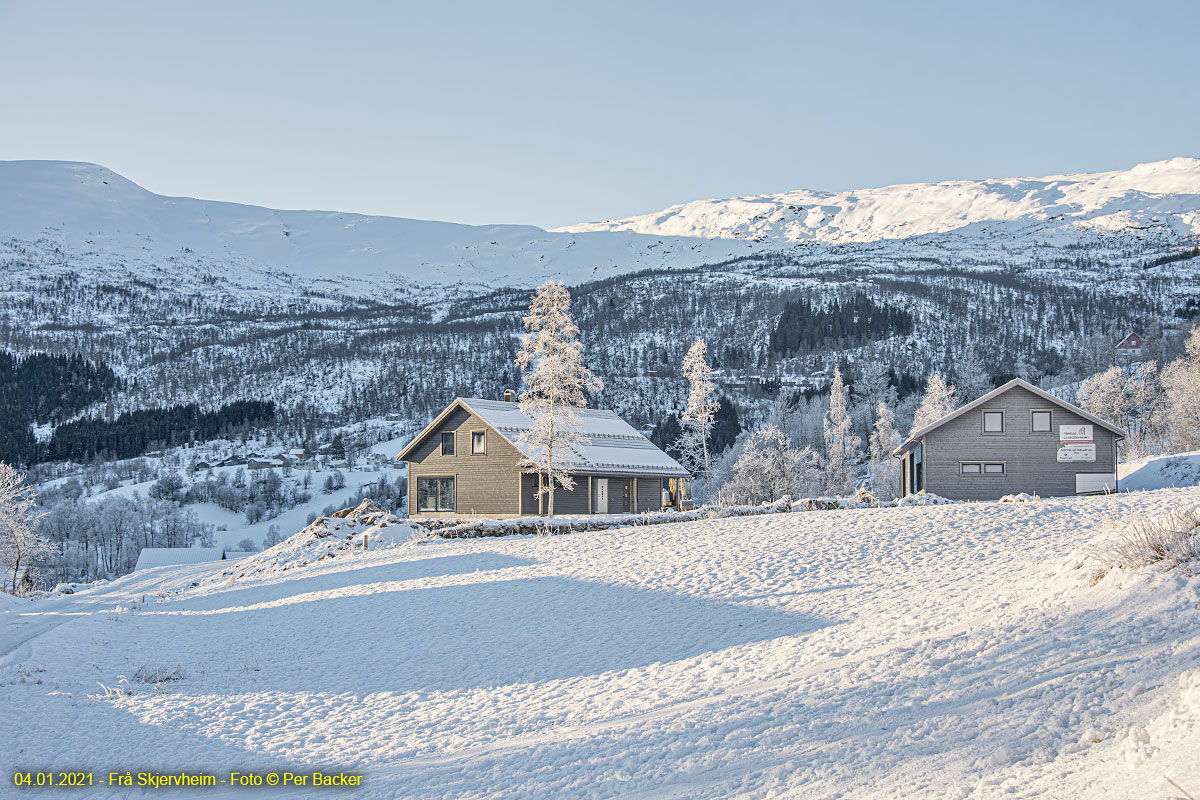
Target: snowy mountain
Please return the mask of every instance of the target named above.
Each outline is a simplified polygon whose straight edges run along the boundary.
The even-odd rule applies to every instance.
[[[798,191],[725,200],[711,199],[676,205],[661,212],[611,221],[568,226],[558,230],[575,233],[624,231],[659,236],[744,239],[781,246],[807,242],[837,243],[868,242],[954,232],[965,233],[990,223],[1016,223],[1027,232],[1074,234],[1084,231],[1128,232],[1154,230],[1181,236],[1200,234],[1200,158],[1178,158],[1140,165],[1127,170],[1087,174],[897,185],[844,192]]]
[[[936,368],[955,376],[957,355],[975,349],[993,378],[1009,378],[1027,367],[1066,383],[1105,367],[1113,344],[1132,330],[1168,329],[1200,314],[1200,159],[1179,158],[1114,173],[899,186],[840,193],[795,192],[777,196],[690,203],[647,217],[546,231],[530,226],[473,226],[322,211],[291,211],[156,195],[99,166],[64,162],[0,162],[0,348],[16,353],[83,353],[108,363],[125,382],[110,408],[121,410],[195,402],[208,409],[236,399],[274,400],[297,428],[395,413],[418,429],[455,395],[490,397],[520,381],[513,365],[514,340],[532,287],[550,276],[570,284],[589,362],[608,387],[596,402],[638,425],[660,423],[683,402],[677,364],[696,336],[707,338],[721,389],[753,422],[778,395],[823,386],[834,364],[887,363],[904,394]],[[904,321],[899,327],[868,325],[870,316]]]

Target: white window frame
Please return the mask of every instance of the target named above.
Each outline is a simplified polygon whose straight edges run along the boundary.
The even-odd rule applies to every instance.
[[[1003,410],[997,409],[984,409],[982,413],[981,422],[981,430],[983,435],[988,436],[1000,436],[1005,434],[1006,427],[1005,424],[1005,414]],[[1000,418],[1000,429],[991,431],[987,430],[987,420],[989,414],[998,414]]]
[[[471,452],[472,455],[486,455],[486,431],[472,431],[470,436]],[[476,449],[477,440],[480,448]]]

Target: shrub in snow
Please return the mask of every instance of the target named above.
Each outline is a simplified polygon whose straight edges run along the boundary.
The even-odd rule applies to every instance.
[[[1200,506],[1186,506],[1157,517],[1132,517],[1116,529],[1115,536],[1093,550],[1089,556],[1098,564],[1092,580],[1098,581],[1113,568],[1134,569],[1156,563],[1161,563],[1170,568],[1189,562],[1200,561]]]
[[[160,665],[144,664],[134,674],[134,681],[145,684],[160,684],[166,682],[179,681],[186,678],[186,672],[180,664],[172,667]]]
[[[1012,494],[1006,495],[1000,498],[999,502],[1015,503],[1016,502],[1030,502],[1040,500],[1039,495],[1022,492],[1018,494]]]

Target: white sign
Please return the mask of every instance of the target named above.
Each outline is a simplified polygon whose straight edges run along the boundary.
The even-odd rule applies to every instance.
[[[1093,425],[1060,425],[1060,444],[1081,443],[1094,443]]]
[[[1096,462],[1096,447],[1094,443],[1069,443],[1067,444],[1060,444],[1057,454],[1057,462]]]

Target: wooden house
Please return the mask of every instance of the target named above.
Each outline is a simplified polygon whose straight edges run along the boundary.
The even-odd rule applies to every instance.
[[[539,491],[539,474],[528,465],[529,455],[518,442],[533,422],[511,398],[500,401],[458,397],[395,457],[408,463],[408,505],[410,516],[455,517],[480,516],[504,518],[545,514],[546,498]],[[572,491],[555,489],[555,513],[564,515],[629,513],[683,507],[688,501],[690,473],[611,410],[577,409],[584,441],[575,449],[573,475],[576,485]]]
[[[1117,443],[1126,435],[1119,428],[1021,379],[1015,379],[916,431],[892,454],[901,459],[901,496],[925,491],[951,499],[994,500],[1009,494],[1027,493],[1042,496],[1061,496],[1117,490]]]

